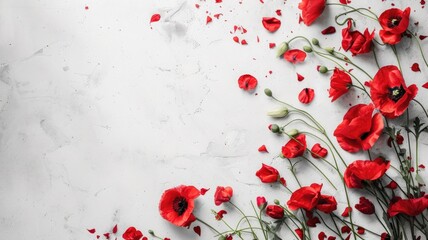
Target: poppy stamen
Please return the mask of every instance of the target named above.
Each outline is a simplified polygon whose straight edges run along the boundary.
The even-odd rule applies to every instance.
[[[182,197],[176,197],[173,202],[173,208],[175,212],[177,212],[180,217],[187,209],[188,205],[186,198]]]
[[[389,92],[388,96],[392,101],[397,102],[405,93],[405,91],[402,86],[398,87],[388,88]]]

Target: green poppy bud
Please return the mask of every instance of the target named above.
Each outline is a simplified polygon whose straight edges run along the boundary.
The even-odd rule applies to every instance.
[[[283,106],[284,107],[271,111],[268,112],[267,115],[274,118],[282,118],[288,115],[289,111],[287,107]]]
[[[280,129],[278,125],[277,124],[273,124],[269,126],[269,129],[274,133],[279,133],[280,131]]]
[[[287,42],[284,42],[280,44],[277,51],[277,57],[279,57],[283,55],[287,50],[288,52],[289,46]]]
[[[335,48],[329,47],[325,48],[325,49],[328,53],[333,54],[335,50],[333,49]]]
[[[280,201],[277,199],[275,199],[274,202],[276,205],[280,205]]]
[[[294,137],[299,134],[299,131],[296,129],[291,129],[293,130],[289,130],[287,133],[288,136],[293,137]]]
[[[320,66],[318,69],[319,72],[322,73],[327,73],[328,71],[327,67],[323,66]]]
[[[270,97],[272,97],[272,91],[268,88],[264,89],[265,96],[266,95]]]
[[[304,46],[303,49],[305,52],[310,53],[314,50],[309,46]]]
[[[315,38],[312,39],[312,44],[316,46],[319,46],[319,40]]]

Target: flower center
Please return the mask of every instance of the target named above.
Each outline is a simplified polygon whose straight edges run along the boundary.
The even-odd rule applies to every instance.
[[[364,140],[369,136],[370,132],[366,132],[364,133],[360,136],[361,140]]]
[[[176,197],[173,201],[173,207],[174,211],[178,213],[179,216],[181,216],[186,210],[188,206],[188,204],[185,198],[183,197]]]
[[[392,28],[396,27],[400,24],[401,18],[402,17],[395,17],[391,19],[388,23],[388,27]]]
[[[399,87],[389,88],[389,96],[388,96],[392,101],[396,102],[404,95],[405,91],[402,86]]]

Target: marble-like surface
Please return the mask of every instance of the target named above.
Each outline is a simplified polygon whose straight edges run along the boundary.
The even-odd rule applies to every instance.
[[[309,28],[298,22],[298,1],[225,1],[217,5],[214,0],[115,1],[111,0],[77,1],[73,0],[1,0],[0,5],[0,223],[1,239],[95,239],[85,229],[96,228],[99,233],[108,231],[117,223],[120,232],[132,225],[147,233],[148,228],[173,239],[198,239],[193,231],[174,227],[159,216],[157,207],[160,196],[165,189],[181,184],[193,185],[212,189],[197,202],[196,215],[217,224],[210,213],[210,209],[217,209],[211,199],[216,185],[231,185],[235,190],[234,199],[246,210],[251,211],[250,201],[261,195],[286,202],[289,195],[279,188],[261,184],[254,174],[263,162],[277,167],[293,187],[287,164],[276,156],[286,139],[270,134],[266,127],[273,121],[264,114],[279,105],[264,96],[263,89],[269,86],[279,98],[314,113],[331,133],[341,119],[348,105],[368,100],[356,90],[332,105],[328,99],[329,77],[320,75],[314,67],[324,62],[311,54],[304,64],[295,66],[275,57],[275,49],[269,49],[269,42],[279,43],[295,35],[318,37],[323,44],[339,47],[341,27],[336,26],[338,33],[328,36],[321,35],[320,31],[331,24],[337,9],[328,9],[319,21]],[[407,40],[399,47],[407,81],[420,86],[428,80],[427,73],[416,47]],[[419,0],[403,1],[378,1],[369,4],[378,13],[394,4],[397,8],[412,7],[411,20],[421,24],[409,26],[421,34],[428,35],[426,8],[422,8]],[[282,9],[282,27],[274,34],[267,32],[261,24],[262,17],[275,16],[275,9]],[[237,80],[240,75],[249,73],[260,80],[256,92],[247,93],[238,88]],[[316,88],[316,99],[307,107],[298,102],[297,94],[305,87]],[[371,73],[375,73],[374,63],[370,55],[358,57],[356,61]],[[303,164],[299,169],[305,184],[323,180],[319,174],[308,175]],[[381,64],[396,64],[391,51],[380,48]],[[343,210],[344,199],[325,183],[323,192],[339,197],[339,207]],[[356,27],[380,28],[369,20],[361,20]],[[422,72],[416,73],[409,70],[412,62],[420,62]],[[243,26],[249,32],[232,34],[234,25]],[[419,100],[426,103],[428,90],[420,88]],[[148,24],[153,13],[161,14],[160,22]],[[420,151],[426,157],[428,140],[425,135]],[[233,35],[246,40],[248,45],[239,45],[232,40]],[[257,148],[265,143],[271,154],[258,153]],[[385,136],[374,151],[385,149]],[[203,239],[210,239],[211,233],[203,227]],[[305,76],[305,81],[297,82],[296,71]],[[364,154],[346,155],[350,162]],[[206,25],[207,14],[214,19]],[[218,20],[212,16],[218,13],[222,14]],[[368,7],[355,0],[353,4]],[[426,39],[422,46],[428,50]]]

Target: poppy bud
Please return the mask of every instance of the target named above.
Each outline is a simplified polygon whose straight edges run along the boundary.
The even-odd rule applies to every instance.
[[[304,46],[303,49],[305,52],[309,53],[313,51],[311,47],[309,46]]]
[[[335,48],[329,47],[325,48],[325,49],[328,53],[333,54],[335,50],[333,49]]]
[[[257,200],[257,205],[260,210],[264,210],[265,209],[267,205],[267,201],[266,201],[265,197],[258,196],[256,200]]]
[[[266,95],[270,97],[272,97],[272,91],[268,88],[264,89],[265,96]]]
[[[278,49],[277,52],[277,57],[279,57],[283,55],[289,48],[289,46],[287,42],[284,42],[280,44]]]
[[[277,199],[275,199],[274,202],[276,205],[280,205],[280,201]]]
[[[316,46],[319,46],[319,40],[317,38],[313,38],[312,40],[312,44]]]
[[[327,67],[323,66],[320,66],[318,69],[319,72],[322,73],[327,73],[328,71]]]
[[[221,236],[217,239],[220,240],[226,240],[226,237],[225,236]]]
[[[293,137],[294,137],[299,134],[299,131],[296,129],[291,129],[293,130],[289,130],[287,133],[288,136]]]
[[[283,107],[275,110],[271,111],[268,112],[267,115],[272,117],[275,118],[282,118],[288,115],[289,111],[284,105]]]
[[[273,124],[270,126],[270,130],[274,133],[279,133],[280,131],[280,129],[278,125],[277,124]]]
[[[148,233],[153,236],[155,235],[154,231],[152,230],[148,230]]]
[[[268,205],[266,209],[266,215],[270,216],[271,218],[278,219],[282,219],[284,216],[284,210],[280,207],[276,205]]]

